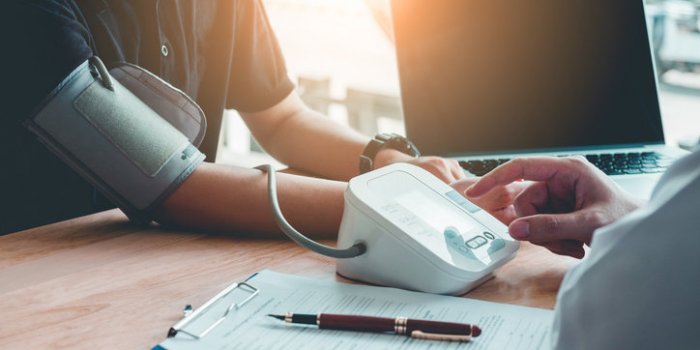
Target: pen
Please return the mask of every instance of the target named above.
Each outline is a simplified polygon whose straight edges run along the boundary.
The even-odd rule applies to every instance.
[[[275,315],[269,314],[268,316],[281,320],[287,323],[315,325],[322,329],[330,329],[369,332],[392,332],[396,334],[409,336],[413,338],[435,340],[461,341],[463,342],[470,341],[472,337],[477,337],[481,334],[481,330],[478,326],[469,324],[437,321],[411,319],[404,317],[389,318],[351,315],[329,314],[320,313],[319,315],[286,313],[285,315]]]

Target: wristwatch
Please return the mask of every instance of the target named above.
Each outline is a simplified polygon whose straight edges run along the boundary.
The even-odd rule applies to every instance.
[[[420,156],[420,152],[412,142],[406,138],[397,134],[391,133],[380,133],[371,140],[365,148],[362,155],[360,157],[360,174],[365,173],[374,169],[374,159],[379,151],[387,148],[396,150],[414,157]]]

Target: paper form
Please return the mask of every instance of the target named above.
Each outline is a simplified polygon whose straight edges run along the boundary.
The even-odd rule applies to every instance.
[[[159,344],[166,349],[348,349],[549,349],[549,331],[554,312],[548,310],[406,291],[392,288],[345,284],[308,278],[265,270],[247,282],[260,290],[259,294],[241,307],[232,311],[223,323],[202,339],[194,340],[182,333]],[[482,330],[482,334],[468,343],[420,340],[398,335],[319,329],[314,326],[287,324],[266,314],[283,314],[287,312],[316,314],[321,312],[388,317],[404,316],[411,318],[471,323],[478,325]],[[194,331],[204,329],[221,315],[227,306],[246,297],[244,292],[236,292],[218,302],[191,326]]]

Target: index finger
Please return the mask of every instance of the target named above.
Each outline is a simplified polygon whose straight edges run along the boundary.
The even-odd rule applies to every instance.
[[[553,157],[534,157],[530,158],[518,158],[503,164],[485,175],[470,188],[466,192],[467,196],[478,197],[485,194],[495,187],[506,185],[519,180],[542,181],[548,180],[561,171],[567,169],[566,162],[564,159]]]

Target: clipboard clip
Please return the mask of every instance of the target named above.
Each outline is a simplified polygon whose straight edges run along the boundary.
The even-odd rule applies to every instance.
[[[241,307],[248,302],[258,294],[259,290],[246,282],[234,283],[222,291],[195,311],[191,311],[191,306],[185,308],[185,317],[180,321],[169,329],[167,337],[170,338],[175,336],[180,333],[185,334],[197,340],[204,337],[224,321],[231,312]],[[249,294],[246,298],[239,302],[233,301],[225,310],[221,316],[212,323],[205,329],[199,333],[186,330],[186,327],[191,324],[219,301],[228,297],[231,293],[238,289],[246,292]]]

